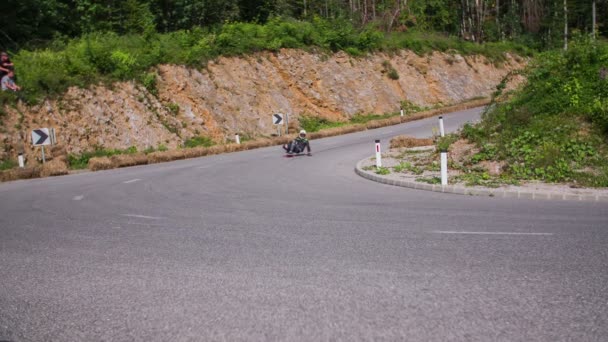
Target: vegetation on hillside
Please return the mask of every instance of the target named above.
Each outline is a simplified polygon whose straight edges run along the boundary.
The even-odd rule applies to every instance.
[[[58,37],[74,38],[94,32],[113,32],[119,35],[134,34],[147,35],[193,29],[197,27],[213,28],[228,22],[244,22],[264,24],[275,17],[286,17],[307,21],[316,16],[328,19],[343,19],[353,23],[356,28],[363,28],[371,24],[378,29],[387,32],[411,30],[430,32],[439,32],[477,42],[523,39],[545,46],[561,46],[565,25],[583,32],[591,32],[594,26],[593,13],[595,7],[595,27],[597,32],[603,35],[608,34],[608,2],[604,0],[502,0],[307,0],[89,0],[3,0],[0,4],[0,47],[15,51],[20,49],[44,46]]]
[[[529,49],[560,47],[571,31],[607,36],[608,2],[599,0],[588,2],[548,0],[520,0],[506,1],[484,0],[366,0],[356,1],[334,0],[205,0],[4,0],[0,5],[0,49],[11,51],[17,69],[18,81],[24,88],[22,96],[29,100],[60,93],[70,85],[85,86],[95,82],[137,79],[154,94],[155,78],[149,67],[162,63],[168,63],[204,66],[206,61],[221,55],[237,55],[264,50],[275,51],[281,48],[298,48],[315,47],[328,51],[343,50],[353,55],[379,50],[410,49],[422,54],[434,50],[446,51],[451,50],[465,54],[482,54],[499,61],[505,51],[514,50],[521,55],[529,55]],[[389,69],[389,76],[396,79],[398,75]]]
[[[497,160],[505,163],[504,179],[519,180],[540,180],[550,182],[570,182],[581,186],[608,187],[608,44],[592,42],[588,39],[581,39],[572,45],[567,52],[557,51],[546,52],[537,57],[526,73],[528,81],[523,88],[515,93],[509,101],[492,107],[486,112],[481,123],[475,126],[467,125],[462,132],[462,136],[478,145],[480,152],[472,156],[469,166],[485,160]],[[471,167],[467,172],[475,171],[475,167]]]
[[[120,36],[114,33],[91,33],[76,39],[54,41],[52,45],[44,49],[30,50],[21,50],[12,57],[17,69],[19,83],[24,89],[23,96],[32,101],[45,96],[59,94],[71,85],[82,86],[98,82],[136,79],[154,94],[156,77],[150,68],[159,64],[175,64],[202,67],[209,60],[221,56],[241,55],[261,51],[276,51],[282,48],[304,48],[315,47],[324,51],[344,50],[353,55],[358,56],[364,53],[377,50],[390,51],[406,48],[422,54],[433,50],[446,51],[457,51],[464,54],[483,54],[496,61],[503,60],[505,51],[515,51],[521,55],[530,55],[529,49],[522,45],[504,42],[490,43],[482,45],[430,33],[394,33],[386,37],[384,33],[370,28],[359,30],[346,20],[327,20],[317,17],[309,22],[290,19],[274,18],[265,24],[243,23],[228,23],[215,30],[196,28],[192,30],[147,36],[134,34]]]

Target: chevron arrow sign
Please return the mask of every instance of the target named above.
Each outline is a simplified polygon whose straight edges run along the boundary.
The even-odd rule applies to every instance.
[[[33,146],[51,145],[51,142],[49,130],[48,128],[43,128],[41,129],[37,129],[32,131],[32,142]]]

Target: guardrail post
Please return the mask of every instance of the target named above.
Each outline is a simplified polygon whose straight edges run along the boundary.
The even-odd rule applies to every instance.
[[[447,186],[448,184],[448,155],[447,150],[442,150],[441,153],[441,185],[443,186]]]
[[[379,168],[382,166],[381,155],[381,145],[380,140],[375,140],[376,161],[376,167]]]
[[[18,158],[19,167],[22,168],[24,168],[24,160],[23,153],[19,153]]]

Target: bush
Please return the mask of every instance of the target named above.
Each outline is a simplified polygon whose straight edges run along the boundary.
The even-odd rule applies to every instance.
[[[13,56],[19,81],[24,89],[24,97],[33,101],[45,96],[60,94],[70,86],[86,86],[93,83],[137,79],[154,94],[156,90],[155,79],[148,69],[159,64],[183,64],[196,67],[204,66],[207,61],[221,55],[240,55],[264,50],[277,51],[282,48],[295,48],[316,47],[329,51],[343,50],[354,56],[360,56],[372,51],[394,51],[406,48],[422,54],[437,50],[444,51],[453,50],[463,54],[483,54],[492,59],[502,60],[506,51],[530,52],[524,46],[513,43],[496,43],[481,45],[466,42],[440,34],[412,32],[394,33],[388,36],[372,26],[357,30],[348,19],[324,19],[316,16],[310,22],[276,17],[264,24],[229,22],[219,27],[211,29],[196,28],[162,34],[126,35],[120,36],[114,33],[95,32],[67,41],[59,39],[49,44],[49,48],[30,51],[23,49]],[[599,120],[606,116],[606,102],[592,102],[597,110]],[[398,79],[399,74],[392,68],[386,71],[391,79]]]
[[[589,186],[608,186],[605,175],[608,163],[608,155],[606,146],[608,130],[608,80],[602,78],[602,71],[608,64],[608,44],[586,40],[572,42],[567,52],[553,51],[540,54],[525,72],[529,82],[506,103],[491,106],[479,126],[464,125],[462,136],[477,144],[481,151],[472,157],[473,162],[496,159],[507,161],[507,172],[516,179],[539,180],[551,182],[574,182]]]

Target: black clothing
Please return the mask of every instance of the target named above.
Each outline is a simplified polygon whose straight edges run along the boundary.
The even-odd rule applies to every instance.
[[[302,153],[306,148],[308,153],[312,153],[311,152],[310,144],[307,138],[297,137],[295,140],[291,141],[288,145],[284,146],[284,149],[289,153]]]

